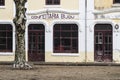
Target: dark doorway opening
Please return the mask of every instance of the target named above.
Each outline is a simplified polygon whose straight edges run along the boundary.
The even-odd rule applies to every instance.
[[[45,61],[45,32],[44,25],[42,24],[30,24],[28,27],[28,60],[31,61]]]

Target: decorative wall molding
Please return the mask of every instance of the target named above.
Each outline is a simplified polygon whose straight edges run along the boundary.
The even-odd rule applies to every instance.
[[[44,13],[48,13],[49,11],[49,13],[53,12],[54,14],[54,12],[61,13],[70,14],[74,14],[75,15],[80,14],[79,10],[71,10],[59,9],[53,8],[55,9],[51,8],[53,9],[44,9],[40,10],[28,11],[26,12],[28,16],[29,15],[35,15]]]
[[[93,12],[94,15],[96,19],[120,19],[120,8],[113,8],[109,9],[100,11],[97,10]]]
[[[120,8],[111,8],[109,9],[104,10],[98,11],[100,10],[94,10],[93,13],[96,14],[104,14],[111,13],[120,12]]]

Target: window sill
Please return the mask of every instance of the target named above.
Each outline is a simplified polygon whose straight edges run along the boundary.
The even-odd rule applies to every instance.
[[[44,8],[61,8],[61,6],[59,5],[45,5]]]
[[[51,55],[56,56],[79,56],[81,54],[77,53],[54,53]]]
[[[120,4],[118,3],[114,4],[113,3],[112,7],[120,7]]]
[[[0,6],[0,9],[5,9],[5,6]]]
[[[0,52],[0,56],[10,56],[14,55],[13,52]]]

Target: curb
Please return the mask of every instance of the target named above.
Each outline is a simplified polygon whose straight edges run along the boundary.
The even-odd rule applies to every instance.
[[[33,62],[33,65],[43,65],[56,66],[120,66],[120,63],[73,63],[63,62],[59,63],[53,62]]]
[[[102,62],[96,63],[97,62],[93,63],[79,63],[65,62],[27,62],[31,65],[41,65],[42,67],[42,65],[46,66],[44,65],[49,66],[120,66],[120,63],[100,63]],[[0,62],[0,65],[13,65],[14,62]]]

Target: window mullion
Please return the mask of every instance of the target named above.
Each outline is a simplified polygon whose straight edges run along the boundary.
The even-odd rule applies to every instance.
[[[70,26],[71,31],[70,29],[71,34],[70,39],[70,49],[72,52],[72,32],[73,34],[72,30],[72,26]]]
[[[8,47],[7,40],[8,40],[7,35],[7,28],[6,30],[6,47],[5,51],[7,52],[7,45]]]

